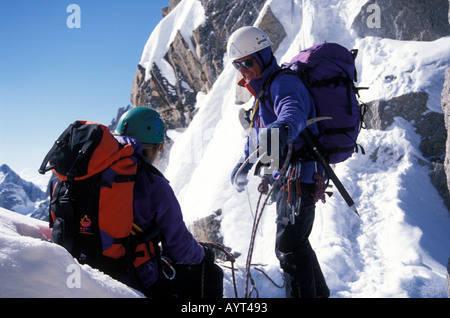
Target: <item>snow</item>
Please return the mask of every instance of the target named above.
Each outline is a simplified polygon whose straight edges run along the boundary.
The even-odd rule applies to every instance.
[[[361,97],[367,101],[379,99],[388,99],[412,92],[419,92],[423,91],[429,94],[428,108],[435,112],[442,113],[441,101],[440,99],[444,81],[445,70],[450,64],[450,36],[429,42],[403,41],[370,37],[357,40],[355,45],[359,48],[360,54],[357,60],[362,62],[358,70],[362,76],[359,86],[371,88],[361,93]]]
[[[180,2],[154,29],[144,48],[139,64],[146,69],[145,80],[147,81],[151,79],[150,71],[154,62],[160,69],[162,74],[169,82],[172,86],[176,84],[176,76],[171,67],[164,58],[177,33],[179,31],[190,48],[194,48],[191,38],[192,31],[202,24],[205,18],[204,13],[204,9],[199,0],[186,0]],[[195,49],[190,50],[195,54]]]
[[[324,204],[318,202],[315,223],[310,239],[334,298],[446,298],[446,266],[450,251],[450,214],[429,179],[430,168],[418,147],[420,140],[411,123],[396,117],[394,123],[385,131],[363,130],[358,140],[365,149],[366,155],[358,154],[336,166],[335,171],[355,201],[361,218],[351,211],[337,192]],[[169,131],[175,140],[165,173],[178,197],[187,224],[221,209],[221,232],[226,246],[241,254],[235,261],[238,296],[244,296],[245,264],[258,194],[259,179],[250,172],[248,190],[239,194],[230,186],[230,172],[241,157],[247,132],[239,125],[238,109],[252,105],[235,105],[234,97],[235,70],[228,64],[208,94],[198,94],[197,106],[198,112],[185,132]],[[349,28],[355,12],[366,1],[298,1],[268,1],[289,34],[276,53],[280,63],[288,60],[300,49],[324,40],[337,42],[359,49],[358,66],[361,86],[371,86],[362,96],[363,101],[381,98],[390,98],[409,92],[426,91],[429,95],[428,108],[441,113],[439,100],[443,82],[443,71],[450,63],[449,37],[430,42],[397,41],[372,37],[360,39]],[[0,297],[140,297],[139,293],[86,266],[80,266],[63,248],[49,242],[41,233],[48,224],[0,209]],[[204,21],[204,13],[199,1],[184,0],[153,31],[142,55],[141,66],[157,64],[170,82],[174,73],[162,59],[178,29],[189,43],[190,31]],[[251,272],[260,297],[284,298],[284,289],[277,287],[255,268],[262,269],[276,284],[283,285],[282,273],[274,253],[275,231],[275,204],[265,207],[255,241]],[[225,274],[224,295],[228,298],[235,297],[229,263],[221,263]],[[72,288],[71,271],[72,266],[80,269],[81,281],[80,288]],[[300,18],[292,19],[291,11]]]
[[[0,208],[0,298],[25,298],[46,297],[50,298],[77,297],[108,298],[113,297],[141,297],[141,294],[125,285],[116,281],[100,272],[85,265],[78,264],[65,249],[49,241],[51,234],[48,223],[28,217]]]
[[[347,215],[344,203],[336,204],[331,200],[320,208],[311,240],[320,260],[325,265],[326,271],[331,271],[331,277],[346,277],[346,273],[352,273],[346,286],[334,295],[344,297],[446,297],[445,284],[445,264],[450,254],[448,228],[450,224],[448,214],[437,192],[429,182],[428,169],[418,163],[419,154],[409,140],[417,139],[413,134],[410,124],[400,121],[386,132],[363,132],[359,141],[364,144],[368,155],[355,157],[336,169],[337,174],[341,176],[348,189],[358,201],[358,209],[361,214],[361,220]],[[377,158],[371,156],[378,147]],[[337,238],[337,247],[333,248],[333,243]]]

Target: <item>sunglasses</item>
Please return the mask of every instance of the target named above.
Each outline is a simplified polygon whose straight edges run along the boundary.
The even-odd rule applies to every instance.
[[[243,67],[246,69],[248,69],[252,68],[254,64],[253,62],[254,58],[252,58],[239,62],[233,61],[232,63],[234,67],[238,70],[240,70],[242,66]]]

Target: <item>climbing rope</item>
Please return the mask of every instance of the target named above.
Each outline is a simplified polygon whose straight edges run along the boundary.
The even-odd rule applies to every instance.
[[[231,262],[231,266],[233,285],[234,287],[235,297],[238,298],[238,295],[236,282],[235,275],[235,271],[234,267],[235,259],[234,255],[228,250],[230,249],[226,247],[222,244],[217,242],[199,242],[200,245],[210,248],[212,248],[216,249],[225,254],[225,256],[226,260]],[[204,283],[202,280],[202,287]]]
[[[253,290],[256,290],[253,278],[252,278],[250,270],[251,262],[255,240],[256,232],[261,218],[265,207],[273,191],[273,190],[284,176],[289,165],[290,160],[292,153],[292,144],[291,140],[288,140],[288,152],[278,178],[275,181],[271,189],[269,191],[268,188],[267,179],[263,181],[265,185],[260,185],[261,190],[265,191],[260,193],[257,205],[254,219],[252,229],[249,247],[246,263],[246,271],[245,290],[244,297],[247,298],[252,294]],[[261,200],[263,194],[267,195],[261,208],[259,212],[258,211]],[[248,290],[249,281],[252,287],[249,294]]]

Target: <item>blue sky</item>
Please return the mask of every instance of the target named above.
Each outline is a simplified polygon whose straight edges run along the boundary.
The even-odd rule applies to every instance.
[[[37,171],[45,155],[61,132],[71,123],[76,120],[90,120],[108,125],[116,115],[118,108],[129,104],[132,82],[145,45],[152,31],[162,18],[161,9],[169,4],[168,0],[0,0],[0,165],[5,163],[18,173],[25,170]],[[74,22],[75,11],[67,9],[70,4],[77,4],[80,10],[80,28],[68,28],[67,20]]]

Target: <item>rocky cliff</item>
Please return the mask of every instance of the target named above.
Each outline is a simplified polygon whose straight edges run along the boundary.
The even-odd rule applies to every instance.
[[[145,80],[146,69],[142,65],[138,65],[131,93],[131,105],[136,106],[150,106],[160,112],[165,120],[169,129],[186,127],[195,114],[196,97],[198,92],[208,93],[218,76],[224,68],[223,61],[226,50],[226,42],[231,33],[242,26],[254,24],[257,18],[261,16],[259,24],[268,32],[276,47],[285,36],[284,29],[267,6],[262,15],[260,15],[266,0],[242,1],[238,0],[226,1],[215,0],[211,1],[201,1],[205,11],[206,21],[193,31],[190,39],[185,39],[179,31],[164,58],[177,74],[176,85],[171,84],[162,75],[158,67],[155,63],[150,71],[151,77],[150,81]],[[171,0],[168,8],[163,8],[163,15],[167,15],[181,1],[177,0]],[[187,43],[193,43],[193,50]]]
[[[432,41],[450,34],[450,28],[448,18],[449,5],[448,0],[435,0],[419,1],[397,0],[372,0],[366,2],[361,8],[351,27],[357,32],[360,37],[372,36],[407,41]],[[376,19],[377,9],[380,12],[378,25]]]

